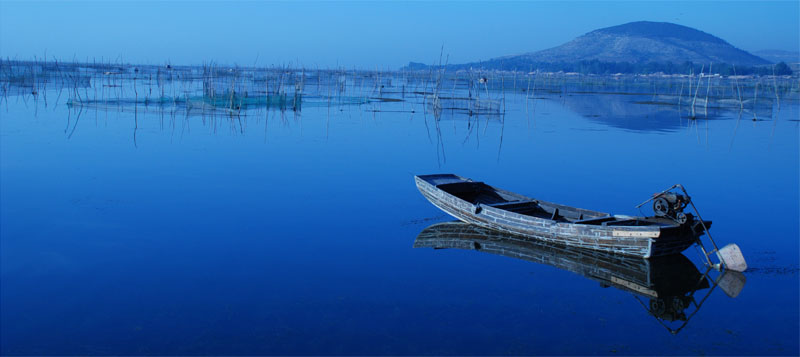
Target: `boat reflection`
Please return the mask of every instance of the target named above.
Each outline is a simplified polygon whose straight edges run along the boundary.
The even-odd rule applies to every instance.
[[[702,272],[685,256],[681,254],[646,259],[568,247],[494,231],[462,222],[446,222],[434,224],[424,229],[415,239],[414,248],[448,249],[452,248],[474,250],[548,265],[575,273],[598,282],[604,287],[612,287],[631,293],[653,317],[674,335],[684,328],[717,286],[721,287],[729,297],[736,297],[743,287],[745,280],[741,273],[727,271],[712,279],[710,268]],[[697,291],[704,291],[705,295],[699,298],[695,297]]]

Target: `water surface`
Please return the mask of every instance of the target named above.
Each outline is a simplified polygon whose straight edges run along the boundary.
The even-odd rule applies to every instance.
[[[164,84],[173,100],[167,107],[141,103],[145,84],[118,83],[93,73],[82,86],[41,88],[36,97],[22,90],[4,97],[0,122],[0,344],[5,354],[798,354],[799,167],[797,92],[770,106],[768,112],[711,108],[691,121],[686,106],[653,104],[653,94],[588,93],[570,89],[530,94],[521,78],[517,89],[480,88],[482,99],[505,103],[473,116],[462,110],[431,110],[433,81],[422,85],[399,73],[343,78],[335,83],[307,84],[302,109],[265,104],[234,110],[185,108],[173,98],[202,94],[196,84]],[[713,220],[712,236],[720,243],[737,242],[747,258],[746,286],[735,299],[714,290],[684,329],[672,335],[630,293],[550,265],[469,250],[413,248],[417,236],[431,224],[453,220],[425,200],[414,187],[413,174],[454,173],[526,195],[569,205],[622,214],[639,214],[633,206],[676,182],[685,185],[704,217]],[[135,98],[128,102],[87,103],[92,98]],[[465,97],[471,88],[463,82],[455,89],[452,97]],[[693,247],[683,253],[704,270]],[[148,89],[159,91],[160,71]],[[676,85],[658,93],[679,95]]]

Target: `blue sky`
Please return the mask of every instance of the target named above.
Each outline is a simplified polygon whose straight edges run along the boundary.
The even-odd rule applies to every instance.
[[[24,59],[46,56],[64,59],[121,58],[126,62],[196,64],[213,60],[220,63],[246,65],[295,64],[324,67],[396,68],[412,61],[431,63],[437,60],[442,44],[452,63],[461,63],[554,47],[594,29],[640,20],[671,22],[696,28],[722,38],[737,47],[750,51],[766,49],[799,50],[800,46],[800,6],[798,1],[719,2],[499,2],[263,2],[71,2],[23,2],[0,0],[0,56]]]

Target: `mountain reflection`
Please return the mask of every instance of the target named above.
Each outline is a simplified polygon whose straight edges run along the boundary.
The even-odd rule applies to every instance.
[[[615,128],[636,131],[672,131],[688,126],[688,121],[692,114],[692,106],[694,106],[694,118],[702,120],[719,118],[724,115],[741,111],[761,118],[772,117],[772,100],[763,97],[756,102],[749,100],[742,101],[743,109],[738,101],[714,98],[710,99],[707,106],[705,99],[699,98],[694,100],[690,97],[673,95],[660,95],[625,93],[612,94],[592,93],[572,94],[555,99],[574,112],[595,122]]]
[[[707,270],[703,273],[683,254],[646,259],[573,248],[524,238],[490,230],[462,222],[446,222],[431,225],[420,232],[414,243],[414,248],[457,249],[474,250],[548,265],[575,273],[598,282],[604,287],[613,287],[633,294],[646,310],[672,333],[678,333],[698,310],[716,286],[720,286],[731,297],[737,296],[744,283],[744,276],[733,272],[727,272],[712,280]],[[707,289],[703,298],[695,298],[695,292]]]

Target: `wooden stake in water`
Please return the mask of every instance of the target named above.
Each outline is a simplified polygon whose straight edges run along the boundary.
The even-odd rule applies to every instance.
[[[701,71],[698,77],[698,83],[695,89],[694,98],[693,96],[692,106],[691,110],[692,110],[691,118],[694,119],[696,118],[695,107],[697,95],[701,81],[703,75],[704,65],[701,67]]]
[[[711,82],[711,78],[713,62],[711,62],[709,68],[709,73],[707,86],[707,90],[705,102],[704,111],[706,118],[708,117],[708,110],[709,92],[711,87],[710,82]]]
[[[757,81],[754,88],[754,95],[753,108],[753,112],[754,118],[753,116],[753,121],[757,121],[757,116],[756,112],[757,108],[757,98],[759,81]]]
[[[740,104],[740,111],[743,111],[743,104],[740,87],[738,81],[738,76],[736,73],[735,69],[735,65],[732,65],[732,67],[734,74],[734,79],[736,84],[737,94]]]
[[[778,94],[777,79],[775,73],[775,65],[773,65],[772,68],[773,76],[773,80],[775,92],[776,99],[777,105],[778,110],[780,110],[780,99]]]

